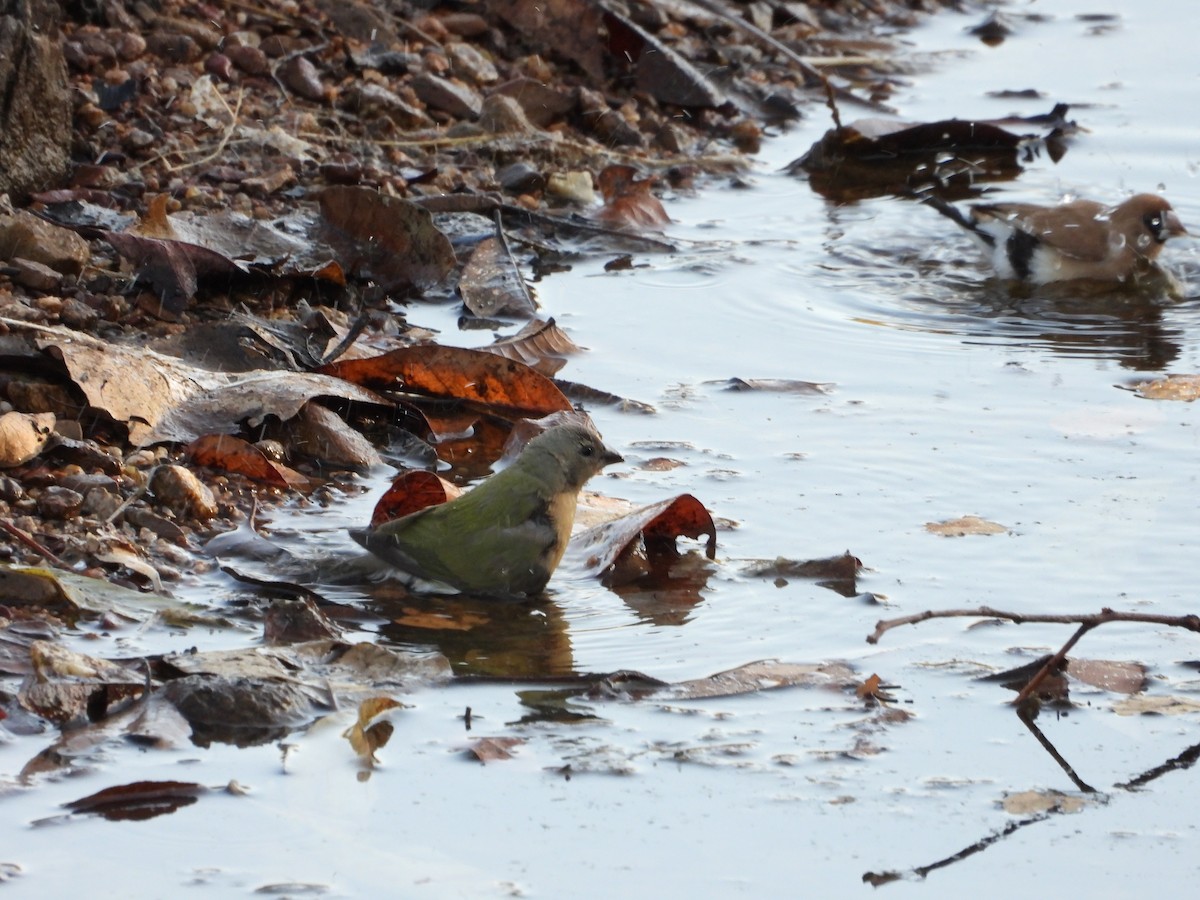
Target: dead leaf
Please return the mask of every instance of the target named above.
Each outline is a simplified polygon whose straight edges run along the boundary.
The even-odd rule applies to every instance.
[[[1146,666],[1140,663],[1128,661],[1077,659],[1072,658],[1067,661],[1066,674],[1073,679],[1110,692],[1133,694],[1142,691],[1146,687],[1148,670]]]
[[[641,537],[648,548],[661,549],[666,546],[673,548],[677,536],[696,538],[707,535],[706,554],[711,560],[716,555],[716,526],[707,510],[695,497],[689,494],[682,495],[640,508],[611,521],[593,527],[573,535],[567,552],[576,565],[595,575],[605,572],[622,554],[628,552]]]
[[[1026,816],[1042,813],[1077,813],[1092,801],[1084,796],[1064,793],[1052,790],[1031,790],[1022,792],[1006,794],[1001,803],[1002,808],[1009,814]]]
[[[410,201],[384,195],[370,188],[337,186],[324,189],[319,196],[320,209],[325,225],[320,236],[336,251],[339,262],[344,270],[361,278],[376,281],[386,292],[395,292],[410,287],[425,290],[440,283],[456,264],[455,254],[448,238],[433,225],[432,216],[426,209]]]
[[[566,360],[561,357],[582,351],[558,325],[553,318],[544,321],[534,318],[515,335],[498,340],[480,349],[521,362],[548,377],[552,377],[565,365]]]
[[[376,504],[369,524],[373,528],[431,506],[438,505],[461,495],[461,489],[432,472],[416,469],[406,471],[394,480],[391,486]]]
[[[1008,529],[1004,526],[994,523],[973,515],[969,515],[960,518],[938,522],[925,522],[925,529],[931,533],[949,537],[957,537],[973,535],[987,535],[1008,533]]]
[[[676,683],[665,688],[662,692],[678,699],[695,699],[733,696],[786,687],[819,687],[847,689],[858,684],[853,670],[843,663],[805,664],[788,663],[775,660],[765,660],[748,664],[701,679]]]
[[[646,229],[660,227],[669,223],[670,219],[658,198],[651,191],[657,180],[653,178],[636,179],[637,170],[631,166],[614,164],[606,167],[598,174],[597,181],[604,200],[604,205],[596,214],[596,218],[616,227],[635,229]]]
[[[484,737],[473,741],[467,749],[467,753],[482,763],[509,759],[513,757],[512,749],[525,743],[525,739],[516,737]]]
[[[1139,396],[1146,399],[1156,400],[1193,401],[1200,398],[1200,375],[1182,374],[1172,374],[1163,378],[1142,382],[1134,385],[1133,390]]]
[[[392,724],[380,717],[394,709],[404,708],[404,704],[389,697],[373,697],[363,700],[359,705],[356,721],[343,735],[349,742],[355,753],[369,766],[377,762],[375,752],[387,743],[394,729]]]
[[[734,377],[724,382],[727,390],[736,391],[764,391],[784,393],[811,394],[829,394],[835,386],[833,383],[823,383],[786,379],[745,379]]]
[[[1179,715],[1200,712],[1200,700],[1191,697],[1138,694],[1115,702],[1112,707],[1113,711],[1119,715]]]
[[[514,264],[501,237],[490,237],[480,242],[473,251],[460,276],[459,289],[465,305],[474,315],[487,318],[506,315],[524,317],[533,316],[536,310],[536,303],[523,277]]]
[[[199,797],[208,792],[208,787],[194,783],[167,781],[141,781],[112,787],[62,805],[74,812],[96,814],[110,821],[141,821],[171,813],[181,808],[195,803]]]
[[[339,361],[323,367],[318,372],[377,390],[403,391],[444,399],[455,399],[470,402],[506,418],[539,417],[555,412],[573,409],[571,403],[551,381],[522,363],[482,351],[434,345],[399,348],[382,356],[365,359]]]
[[[1066,152],[1065,137],[1077,130],[1076,124],[1065,119],[1070,108],[1061,103],[1046,116],[1003,120],[947,120],[925,123],[910,123],[876,119],[863,120],[828,131],[806,154],[786,167],[791,174],[808,173],[810,186],[824,197],[845,202],[892,194],[911,197],[922,191],[932,191],[947,201],[977,195],[987,183],[1015,179],[1024,164],[1044,149],[1055,161]],[[1038,126],[1042,134],[1015,134],[1004,125]]]
[[[312,486],[312,480],[297,471],[267,458],[261,449],[238,437],[226,434],[209,434],[198,438],[187,445],[185,451],[194,464],[223,471],[238,473],[257,481],[282,489],[293,488],[303,490]]]

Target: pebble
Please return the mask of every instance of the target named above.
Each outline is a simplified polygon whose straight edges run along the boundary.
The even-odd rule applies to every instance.
[[[151,490],[159,504],[173,512],[177,518],[193,518],[205,521],[216,516],[218,511],[216,500],[211,490],[205,485],[187,468],[177,465],[162,465],[154,473],[151,483]]]
[[[421,74],[411,79],[410,86],[420,100],[428,106],[445,111],[458,119],[475,119],[480,113],[482,106],[482,100],[478,94],[470,88],[435,75]]]
[[[38,499],[37,505],[39,513],[45,518],[63,520],[76,516],[81,510],[84,499],[83,495],[76,491],[60,486],[54,486],[45,489]]]
[[[313,63],[303,56],[297,56],[289,59],[280,66],[278,73],[281,81],[294,93],[303,98],[311,101],[318,102],[324,99],[324,89],[317,70]]]

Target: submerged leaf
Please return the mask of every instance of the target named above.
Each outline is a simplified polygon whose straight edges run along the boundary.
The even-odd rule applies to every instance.
[[[181,808],[195,803],[200,796],[208,792],[209,788],[195,783],[168,781],[140,781],[108,788],[74,801],[69,802],[63,805],[74,812],[96,814],[110,821],[141,821],[173,812]]]

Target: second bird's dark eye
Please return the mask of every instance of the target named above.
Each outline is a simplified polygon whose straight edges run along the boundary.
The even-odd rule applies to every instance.
[[[580,444],[580,452],[582,456],[587,457],[591,457],[594,452],[594,448],[589,444]]]

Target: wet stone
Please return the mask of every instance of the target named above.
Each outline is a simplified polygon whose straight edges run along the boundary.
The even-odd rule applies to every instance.
[[[314,102],[322,100],[324,96],[324,90],[317,70],[313,63],[303,56],[297,56],[286,61],[279,68],[279,77],[288,89],[299,96]]]
[[[237,69],[249,75],[256,76],[264,76],[270,73],[270,63],[266,54],[259,48],[250,46],[234,45],[225,48],[224,54]]]
[[[54,486],[46,489],[38,499],[37,505],[39,513],[45,518],[50,519],[62,520],[74,517],[80,512],[84,499],[83,495],[76,491],[60,486]]]
[[[497,80],[499,76],[496,67],[481,53],[470,45],[460,42],[446,44],[444,51],[449,61],[452,73],[465,81],[477,84],[487,84]]]

